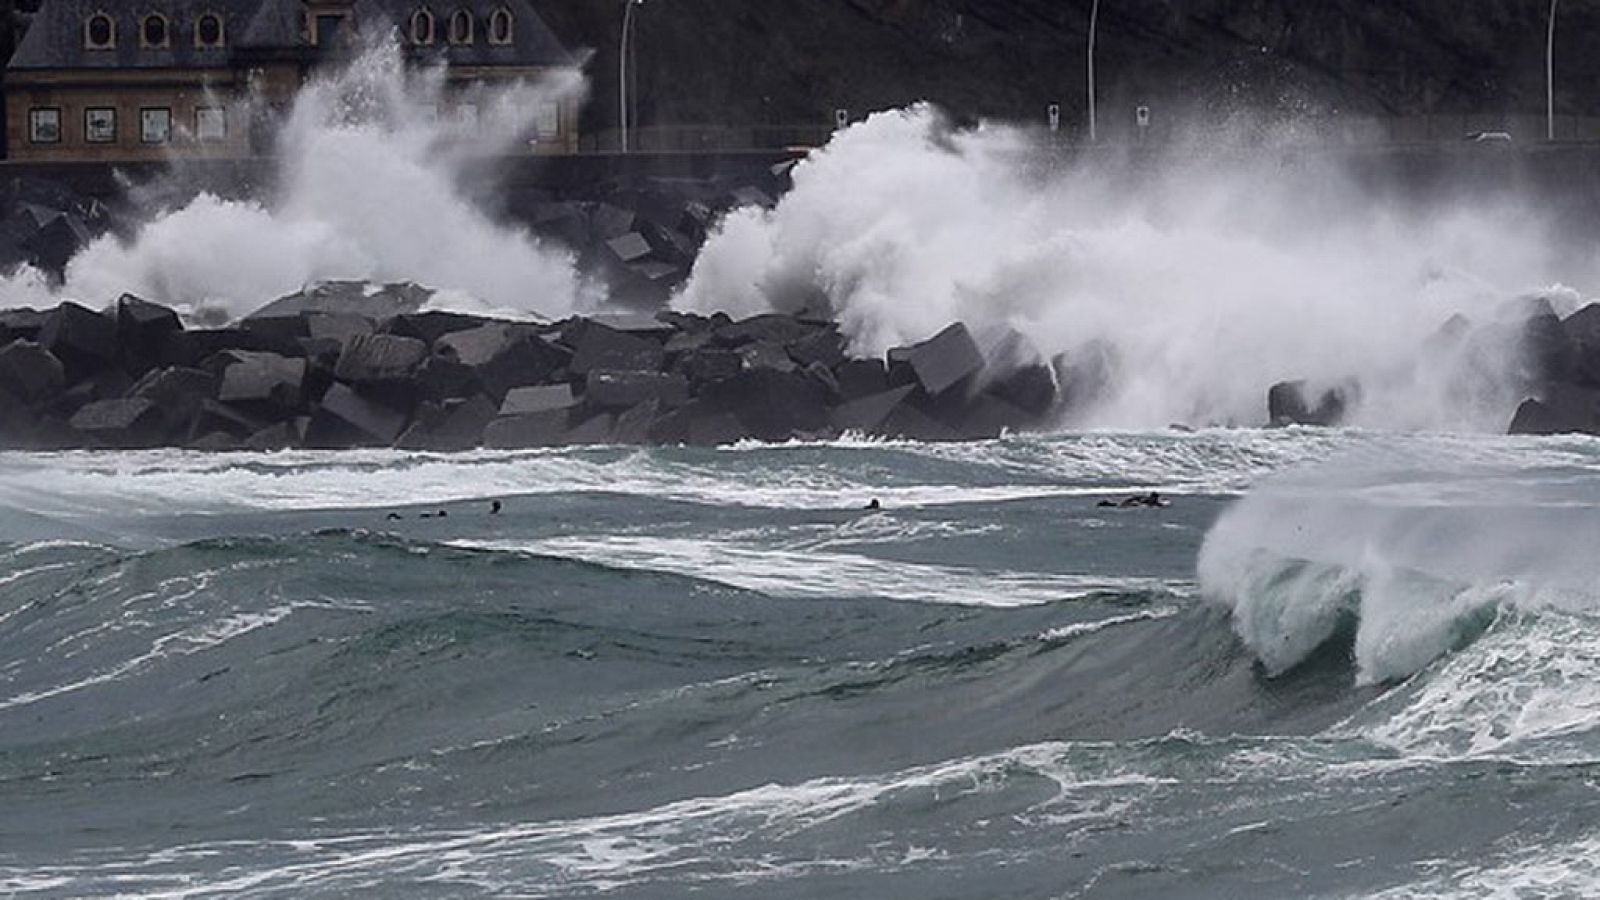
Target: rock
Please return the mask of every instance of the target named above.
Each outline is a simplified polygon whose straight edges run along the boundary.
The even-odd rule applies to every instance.
[[[841,431],[853,431],[869,434],[878,432],[893,411],[905,402],[915,389],[914,385],[908,385],[853,400],[834,409],[831,418],[832,426]]]
[[[257,315],[241,320],[237,325],[237,329],[263,340],[262,349],[271,346],[287,346],[296,344],[303,339],[310,337],[310,317],[303,314],[286,314],[269,316]]]
[[[203,370],[178,367],[151,370],[128,390],[127,396],[149,399],[160,411],[169,433],[184,434],[198,413],[202,403],[215,397],[219,386],[219,380],[212,374]]]
[[[454,398],[466,398],[479,394],[483,389],[476,370],[452,359],[437,355],[430,355],[418,370],[415,380],[415,388],[418,396],[423,400],[438,403]]]
[[[612,439],[617,443],[631,445],[641,445],[652,442],[651,430],[656,421],[662,416],[663,410],[656,401],[648,401],[621,413],[616,417],[613,427]]]
[[[0,388],[22,403],[29,405],[39,405],[59,395],[65,386],[65,370],[59,359],[45,347],[25,339],[17,339],[0,349]]]
[[[949,442],[961,440],[960,434],[943,423],[929,416],[909,403],[903,403],[896,407],[878,428],[878,433],[886,436],[930,442]]]
[[[192,329],[168,334],[163,341],[159,361],[161,365],[189,368],[205,368],[204,364],[218,354],[231,351],[266,352],[288,357],[300,356],[304,352],[297,342],[259,334],[247,329]]]
[[[192,450],[211,452],[225,452],[243,449],[242,441],[237,436],[224,432],[210,432],[189,442],[188,448]]]
[[[656,342],[594,323],[590,323],[574,338],[573,355],[569,368],[573,375],[584,376],[595,370],[632,371],[656,371],[661,368],[665,355],[662,345]]]
[[[1560,319],[1552,311],[1526,319],[1522,324],[1521,347],[1527,377],[1536,382],[1566,382],[1572,380],[1579,370],[1579,349],[1573,342]]]
[[[39,342],[62,362],[69,383],[75,382],[114,363],[118,357],[117,326],[114,320],[75,303],[65,302],[48,313],[41,330]]]
[[[98,446],[117,448],[152,447],[161,441],[164,422],[160,409],[150,400],[141,396],[92,402],[82,407],[71,417],[70,424],[73,429],[86,436]]]
[[[305,437],[306,446],[322,448],[335,448],[355,446],[392,446],[404,429],[408,419],[407,415],[364,397],[345,383],[335,383],[322,398],[312,415]]]
[[[201,402],[191,428],[191,435],[202,436],[223,433],[241,440],[259,431],[269,423],[256,416],[249,415],[217,401],[208,399]]]
[[[846,403],[886,392],[890,386],[886,367],[884,361],[879,359],[857,359],[844,361],[834,369],[840,399]]]
[[[907,359],[923,389],[931,396],[936,396],[977,375],[984,367],[984,357],[964,323],[954,323],[930,339],[910,347]]]
[[[560,446],[566,443],[570,423],[569,410],[560,409],[522,415],[496,418],[486,426],[483,438],[484,446],[499,449],[520,449],[542,447]]]
[[[459,313],[432,310],[395,316],[383,322],[379,328],[380,332],[418,339],[431,346],[440,338],[446,335],[483,326],[491,321],[482,317]]]
[[[131,294],[125,294],[117,301],[115,320],[118,343],[124,362],[137,361],[136,369],[141,372],[160,358],[162,346],[168,335],[182,330],[183,326],[176,312],[170,308],[149,302]],[[130,365],[130,370],[134,370],[136,365]]]
[[[1570,343],[1573,355],[1573,377],[1576,382],[1593,387],[1600,387],[1600,303],[1590,303],[1561,322],[1563,329]]]
[[[589,372],[586,381],[585,404],[594,407],[616,409],[627,409],[653,400],[664,407],[681,406],[689,401],[689,383],[682,375],[656,372],[596,370]]]
[[[737,347],[756,341],[768,341],[786,347],[811,336],[815,327],[804,323],[789,315],[776,313],[769,313],[751,317],[718,327],[714,331],[715,339],[724,346]]]
[[[243,443],[243,448],[255,451],[275,451],[295,448],[301,445],[303,436],[293,421],[284,421],[269,426],[249,436]]]
[[[788,352],[795,361],[803,366],[820,364],[830,369],[836,368],[845,361],[845,338],[832,328],[817,329],[789,345]]]
[[[413,283],[394,283],[377,286],[362,282],[328,281],[274,301],[252,313],[248,318],[267,317],[316,313],[354,315],[377,321],[388,319],[398,315],[416,313],[433,295],[432,291]]]
[[[808,437],[828,430],[830,422],[828,399],[822,386],[798,373],[786,373],[768,369],[761,369],[742,373],[738,376],[708,385],[701,395],[718,409],[734,413],[746,427],[747,435],[770,441],[781,441],[796,437]]]
[[[1354,389],[1335,387],[1316,393],[1313,403],[1308,397],[1311,389],[1304,380],[1277,383],[1269,389],[1268,396],[1269,423],[1275,428],[1293,424],[1330,427],[1339,425],[1346,416]]]
[[[242,351],[231,351],[234,360],[224,368],[217,400],[232,406],[247,406],[261,412],[286,413],[301,409],[306,395],[305,385],[307,366],[305,359],[293,359],[270,353]]]
[[[21,248],[27,252],[31,262],[40,269],[52,273],[61,274],[71,260],[92,238],[92,232],[78,216],[69,213],[55,216],[33,233],[20,242]]]
[[[356,338],[371,335],[375,332],[376,326],[372,320],[364,316],[345,314],[311,314],[304,317],[307,330],[307,337],[312,340],[333,342],[342,350]],[[423,343],[423,354],[427,353],[427,344]]]
[[[356,385],[394,384],[411,380],[428,355],[428,346],[418,339],[388,334],[362,334],[352,337],[344,346],[335,370],[335,377],[340,381]]]
[[[1033,417],[1039,417],[1048,413],[1056,405],[1057,395],[1055,377],[1050,367],[1040,363],[1029,363],[1011,369],[990,382],[984,392]]]
[[[416,421],[395,442],[402,449],[444,452],[468,450],[482,444],[487,425],[495,418],[496,410],[492,401],[480,395],[468,398],[456,398],[445,401],[442,405],[426,407],[416,415]]]
[[[499,409],[499,415],[505,416],[523,415],[558,410],[569,410],[579,404],[571,386],[567,384],[515,388],[508,392]]]
[[[694,383],[703,384],[737,376],[744,369],[744,359],[738,351],[719,347],[706,347],[686,353],[680,360],[676,367],[678,371]]]
[[[609,413],[601,413],[591,416],[569,429],[563,441],[569,445],[597,445],[609,443],[612,439],[615,416]]]
[[[0,309],[0,347],[14,340],[21,339],[37,342],[39,334],[48,315],[46,311],[24,308]]]
[[[767,369],[783,373],[794,372],[799,368],[783,345],[770,340],[762,339],[743,344],[737,351],[741,359],[743,369],[748,370]]]
[[[631,232],[606,241],[606,246],[619,261],[627,263],[642,259],[651,254],[652,248],[642,235],[636,232]]]
[[[569,362],[571,354],[522,326],[505,323],[492,323],[472,329],[452,333],[437,339],[433,355],[462,364],[470,369],[491,398],[498,399],[515,387],[547,383],[552,374]]]
[[[1508,430],[1509,434],[1542,435],[1573,433],[1600,434],[1600,390],[1564,385],[1546,386],[1542,398],[1525,400],[1518,408]]]

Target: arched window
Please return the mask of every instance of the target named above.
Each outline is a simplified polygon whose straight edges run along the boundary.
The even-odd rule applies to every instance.
[[[492,11],[489,21],[489,43],[499,45],[507,45],[513,43],[514,31],[514,20],[511,11],[503,7]]]
[[[143,18],[140,29],[141,45],[146,48],[165,48],[170,46],[167,18],[158,13],[151,13]]]
[[[435,18],[427,8],[414,11],[410,21],[410,35],[412,43],[418,45],[431,45],[435,39]]]
[[[225,43],[225,30],[221,16],[211,13],[202,14],[196,21],[195,28],[195,43],[198,48],[219,48]]]
[[[455,44],[471,44],[474,39],[474,21],[471,13],[464,8],[453,13],[450,20],[450,43]]]
[[[86,49],[99,50],[114,49],[116,42],[116,28],[115,21],[108,15],[104,13],[95,13],[85,21],[84,40]]]

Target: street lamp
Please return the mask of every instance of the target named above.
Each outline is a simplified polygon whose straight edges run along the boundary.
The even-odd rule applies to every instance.
[[[1547,56],[1547,141],[1554,141],[1555,137],[1554,118],[1553,60],[1556,19],[1558,0],[1551,0],[1550,12],[1548,19]]]
[[[1096,122],[1095,56],[1098,13],[1100,0],[1093,0],[1089,27],[1087,63],[1087,81],[1089,133],[1090,143],[1097,141]]]
[[[629,66],[632,49],[632,32],[636,7],[643,5],[646,0],[624,0],[625,8],[619,52],[619,102],[620,148],[623,154],[629,153],[629,131],[630,109],[629,84]]]

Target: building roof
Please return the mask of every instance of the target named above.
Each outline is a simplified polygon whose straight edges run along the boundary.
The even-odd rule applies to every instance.
[[[217,68],[228,66],[236,49],[307,49],[303,0],[46,0],[9,64],[12,70],[63,69]],[[441,58],[453,65],[537,67],[571,66],[576,62],[526,0],[352,0],[357,27],[366,30],[383,21],[399,29],[402,42],[410,41],[406,25],[416,10],[427,8],[435,16],[435,40],[431,45],[412,48],[414,52]],[[116,21],[116,48],[95,51],[85,47],[85,22],[99,12]],[[154,11],[169,18],[169,48],[142,48],[139,28],[143,18]],[[220,49],[196,47],[195,24],[207,12],[224,18],[226,41]],[[489,17],[498,9],[508,10],[514,18],[513,41],[506,46],[489,43]],[[474,16],[473,42],[453,45],[448,41],[450,16],[462,9]]]

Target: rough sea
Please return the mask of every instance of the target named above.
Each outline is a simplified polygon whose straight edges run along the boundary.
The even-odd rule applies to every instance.
[[[442,456],[379,452],[200,455],[176,451],[0,455],[0,895],[23,897],[710,897],[995,898],[1576,897],[1600,891],[1600,441],[1285,430],[1032,435],[958,446],[870,441],[699,449],[597,448]],[[1156,490],[1168,507],[1107,508],[1098,503]]]

